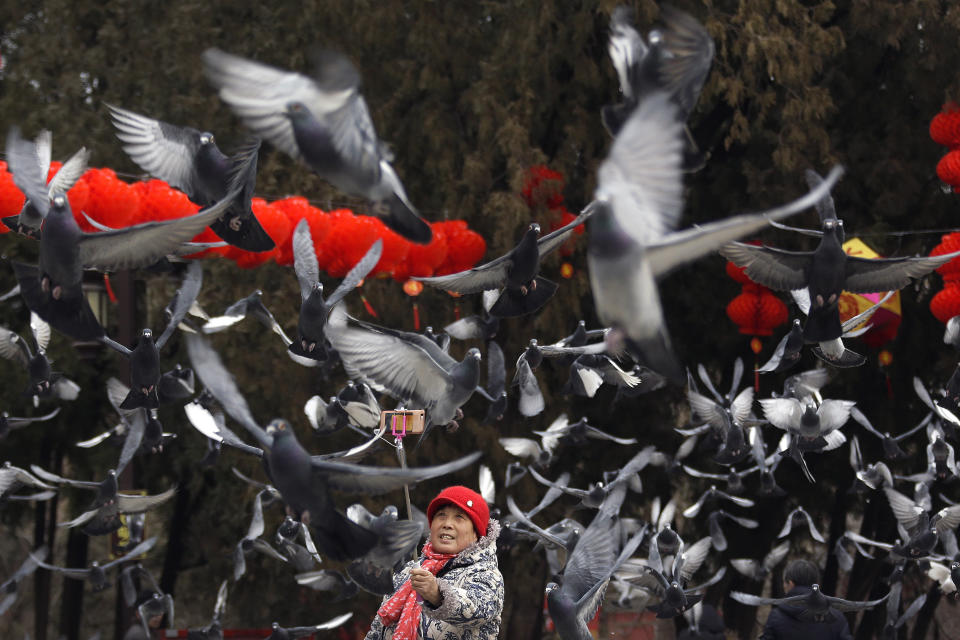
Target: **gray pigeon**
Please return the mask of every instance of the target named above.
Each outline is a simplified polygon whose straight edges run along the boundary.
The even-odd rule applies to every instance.
[[[279,336],[287,347],[292,343],[272,314],[262,302],[262,291],[258,289],[248,296],[228,306],[222,315],[210,318],[201,328],[204,333],[208,334],[223,331],[249,316],[253,317]]]
[[[592,294],[600,321],[613,329],[606,339],[609,345],[619,346],[624,343],[639,362],[681,384],[685,374],[674,354],[666,328],[656,281],[675,268],[704,256],[734,239],[760,230],[771,221],[797,213],[816,202],[842,172],[838,169],[817,189],[790,204],[759,214],[737,216],[681,231],[674,231],[681,215],[683,200],[681,175],[682,125],[669,94],[658,92],[644,98],[619,132],[598,172],[595,199],[591,206],[595,211],[589,222],[587,255]]]
[[[459,409],[471,397],[478,385],[480,374],[480,351],[475,348],[470,349],[461,362],[457,362],[431,339],[421,334],[399,331],[359,321],[347,315],[341,304],[331,311],[326,330],[327,338],[338,353],[348,375],[352,378],[366,382],[376,391],[387,393],[403,402],[408,408],[425,409],[428,427],[452,424],[463,412]]]
[[[316,366],[318,361],[328,360],[330,354],[324,332],[331,309],[364,280],[381,258],[383,247],[382,239],[374,242],[361,259],[350,270],[333,293],[324,298],[318,262],[308,220],[302,219],[294,230],[293,237],[294,266],[301,292],[301,305],[297,329],[297,339],[288,348],[290,355],[296,362],[309,366]]]
[[[9,169],[14,177],[14,182],[23,193],[28,194],[27,188],[34,192],[27,197],[19,214],[5,218],[1,221],[11,229],[29,237],[39,237],[42,223],[48,210],[48,202],[56,193],[66,193],[86,171],[90,152],[83,147],[66,161],[48,183],[47,178],[51,164],[52,148],[52,136],[49,130],[42,130],[33,143],[25,142],[19,135],[10,135],[7,140],[6,155]],[[46,185],[46,198],[35,186],[41,182]],[[38,198],[35,203],[32,197]]]
[[[58,193],[47,199],[45,183],[33,181],[28,186],[28,198],[49,203],[40,240],[39,265],[35,266],[17,262],[12,263],[24,300],[29,308],[59,331],[77,340],[92,340],[102,338],[104,332],[85,299],[81,285],[83,269],[93,269],[111,271],[148,266],[176,250],[199,233],[220,216],[233,199],[233,192],[214,205],[191,216],[170,220],[144,223],[121,229],[89,233],[82,232],[74,219],[66,194]],[[10,135],[15,137],[20,134],[14,129]]]
[[[58,526],[70,528],[83,525],[83,531],[89,535],[104,535],[117,530],[121,527],[120,514],[124,515],[143,513],[164,503],[176,494],[176,485],[157,495],[137,495],[120,493],[118,489],[117,472],[113,469],[108,470],[105,479],[99,482],[91,481],[79,481],[58,476],[32,464],[30,469],[44,481],[59,485],[93,491],[97,494],[85,512],[70,521],[62,522]]]
[[[501,289],[498,299],[488,310],[490,316],[498,318],[516,317],[532,313],[541,308],[557,290],[557,283],[538,275],[542,258],[562,246],[571,235],[576,227],[585,222],[592,214],[592,209],[588,207],[570,223],[540,238],[540,226],[536,223],[530,224],[518,244],[506,254],[477,267],[457,273],[441,276],[413,278],[429,285],[460,295]]]
[[[643,97],[653,91],[666,91],[679,109],[679,119],[685,123],[696,104],[710,68],[715,51],[714,43],[704,27],[693,17],[667,4],[659,7],[664,28],[650,31],[646,43],[631,24],[631,9],[619,5],[612,13],[608,51],[619,78],[623,102],[604,106],[601,112],[603,124],[611,135],[617,135],[624,124]],[[698,149],[685,125],[686,143],[684,158],[684,169],[693,171],[702,167],[706,159]]]
[[[16,571],[0,585],[0,615],[3,615],[13,604],[16,600],[20,584],[23,580],[34,572],[39,565],[39,561],[45,561],[48,554],[48,549],[45,545],[30,553],[24,561]]]
[[[336,617],[318,625],[298,627],[281,627],[278,623],[274,622],[271,627],[272,633],[264,640],[296,640],[300,638],[311,637],[318,632],[336,628],[342,625],[352,617],[353,613],[351,612]]]
[[[389,227],[408,240],[425,244],[433,238],[429,225],[421,219],[408,199],[401,182],[390,163],[392,155],[377,137],[365,100],[360,94],[360,73],[344,55],[330,51],[319,51],[315,57],[316,72],[313,78],[279,69],[210,48],[203,53],[204,68],[209,81],[219,89],[219,95],[252,130],[295,159],[301,159],[321,176],[343,192],[364,197],[375,203],[374,212]]]
[[[245,556],[254,551],[267,555],[282,562],[286,562],[287,558],[280,554],[265,540],[261,538],[265,529],[262,504],[262,494],[269,493],[265,490],[256,494],[250,524],[247,532],[235,547],[233,552],[234,568],[233,578],[235,582],[246,573],[246,561]]]
[[[135,163],[150,174],[181,190],[194,202],[202,207],[211,206],[220,200],[237,185],[235,200],[219,219],[210,224],[211,229],[225,241],[244,250],[258,252],[273,249],[275,244],[254,215],[250,203],[255,184],[259,140],[254,140],[233,157],[226,156],[217,146],[213,134],[188,127],[174,125],[129,111],[106,103],[124,150]]]
[[[93,561],[88,569],[58,567],[48,564],[38,558],[34,558],[38,566],[53,571],[64,574],[68,578],[88,581],[95,592],[102,591],[111,585],[105,571],[123,562],[131,560],[151,550],[157,542],[158,537],[152,537],[136,546],[123,555],[102,564],[97,561]]]
[[[30,379],[24,395],[32,396],[34,407],[39,406],[39,399],[52,397],[58,400],[72,401],[78,397],[80,387],[74,382],[52,369],[52,364],[46,353],[51,335],[50,325],[39,317],[35,312],[30,313],[30,327],[36,349],[32,351],[28,343],[15,332],[0,326],[0,357],[10,360],[25,368]]]
[[[566,564],[561,585],[551,582],[545,589],[548,611],[562,640],[588,640],[594,638],[587,626],[597,612],[612,574],[636,551],[646,533],[645,529],[634,535],[617,556],[613,532],[608,517],[598,517],[587,528],[574,548]]]
[[[765,246],[750,245],[736,242],[724,246],[719,253],[744,269],[747,276],[756,283],[778,290],[808,289],[811,304],[807,322],[804,327],[804,338],[807,343],[825,343],[840,338],[843,332],[839,318],[838,302],[841,292],[866,293],[898,290],[956,257],[960,252],[937,256],[905,257],[872,259],[850,256],[843,250],[844,234],[843,220],[837,218],[832,197],[827,192],[817,201],[817,208],[821,223],[820,243],[814,251],[787,251]],[[807,171],[807,180],[811,187],[818,189],[828,182],[812,171]]]
[[[128,358],[131,383],[128,395],[119,406],[120,409],[132,409],[140,407],[155,409],[160,405],[159,391],[162,374],[160,367],[160,351],[172,336],[196,299],[202,285],[203,266],[199,260],[188,265],[182,284],[167,307],[169,317],[167,325],[162,334],[155,341],[151,329],[143,329],[136,345],[132,350],[105,335],[99,339],[105,344]]]
[[[838,611],[842,613],[850,611],[858,611],[872,608],[886,600],[888,596],[872,601],[850,601],[826,595],[821,592],[818,584],[813,584],[810,592],[782,598],[767,598],[736,591],[730,592],[730,596],[736,601],[752,606],[774,605],[776,606],[791,605],[796,608],[793,617],[799,620],[813,622],[824,622],[830,619]]]

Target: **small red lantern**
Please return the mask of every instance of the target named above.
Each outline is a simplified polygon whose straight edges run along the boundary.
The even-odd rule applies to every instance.
[[[955,188],[960,187],[960,150],[952,150],[940,159],[936,167],[936,172],[939,179],[943,182]]]
[[[771,336],[774,328],[786,322],[788,318],[788,311],[786,305],[767,288],[754,284],[745,284],[741,294],[734,298],[727,306],[726,311],[728,316],[739,328],[740,333],[755,336]]]
[[[929,128],[929,133],[932,140],[937,143],[952,149],[957,148],[960,144],[960,106],[953,102],[944,105],[940,113],[935,116],[931,121]]]
[[[951,318],[960,313],[960,261],[956,258],[937,268],[944,280],[944,289],[937,293],[930,302],[930,308],[932,313],[940,322],[945,323]],[[960,233],[952,233],[942,236],[942,241],[930,252],[931,256],[941,255],[960,250]]]

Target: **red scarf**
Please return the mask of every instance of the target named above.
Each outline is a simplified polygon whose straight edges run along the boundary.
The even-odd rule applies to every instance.
[[[421,610],[421,604],[418,600],[418,595],[413,589],[409,579],[378,609],[378,615],[385,627],[396,624],[392,640],[416,640]],[[425,558],[421,564],[421,568],[427,570],[436,575],[443,566],[458,554],[447,554],[435,552],[428,541],[423,550]]]

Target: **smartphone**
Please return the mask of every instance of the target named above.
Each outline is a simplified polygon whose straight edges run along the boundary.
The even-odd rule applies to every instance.
[[[380,425],[381,429],[390,429],[391,435],[398,436],[403,436],[413,434],[422,434],[424,430],[425,416],[425,411],[421,409],[419,410],[395,410],[381,411],[380,420]]]

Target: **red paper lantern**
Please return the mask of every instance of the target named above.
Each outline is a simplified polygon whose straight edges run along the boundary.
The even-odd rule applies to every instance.
[[[318,260],[321,269],[325,269],[331,277],[342,278],[363,257],[378,237],[377,230],[373,222],[366,216],[355,216],[350,210],[340,209],[329,213],[331,224],[329,233],[321,246],[316,245]]]
[[[482,259],[486,251],[486,243],[482,236],[468,228],[465,220],[454,220],[434,223],[433,227],[442,229],[446,238],[447,246],[446,256],[441,264],[436,267],[434,275],[443,275],[460,272],[471,268]]]
[[[940,159],[936,167],[936,173],[941,181],[955,188],[960,187],[960,150],[952,150]]]
[[[294,196],[275,201],[271,205],[274,209],[284,214],[291,224],[291,229],[295,229],[301,219],[307,219],[309,224],[315,248],[320,246],[328,233],[330,225],[325,213],[310,204],[306,198],[298,196]],[[279,265],[293,265],[292,231],[287,238],[276,247],[275,260]]]
[[[727,306],[726,311],[728,316],[739,328],[740,333],[755,336],[771,336],[774,328],[788,321],[788,311],[786,305],[768,289],[759,285],[748,284],[743,286],[743,292],[732,300]]]
[[[123,228],[134,224],[139,210],[140,196],[132,186],[118,179],[114,171],[106,168],[89,169],[82,177],[89,189],[89,198],[85,211],[89,217],[110,228]],[[78,211],[73,211],[79,225],[84,231],[95,231],[94,227],[88,223]]]
[[[411,243],[385,225],[381,219],[376,217],[370,219],[382,244],[382,251],[380,259],[371,272],[371,274],[390,274],[402,262],[406,259]]]
[[[26,199],[24,195],[15,185],[12,174],[7,169],[7,163],[0,161],[0,195],[0,217],[6,217],[19,214],[23,206]],[[10,231],[1,223],[5,231]]]
[[[157,179],[153,179],[145,182],[138,182],[131,185],[132,189],[139,195],[139,205],[137,213],[129,224],[139,224],[149,222],[176,219],[192,215],[199,211],[201,207],[191,201],[184,193],[169,186],[166,182]]]
[[[960,314],[960,259],[955,258],[937,268],[937,272],[941,274],[944,280],[944,289],[937,293],[930,302],[931,313],[943,324],[956,315]],[[960,232],[943,235],[940,243],[930,252],[931,256],[943,255],[960,250]]]
[[[442,264],[447,257],[448,247],[445,231],[440,223],[432,223],[431,227],[433,232],[433,237],[430,243],[426,245],[418,244],[411,244],[405,260],[398,264],[392,274],[394,279],[400,282],[407,280],[410,276],[425,277],[434,275],[436,268]]]
[[[956,103],[950,102],[945,105],[940,113],[933,117],[930,123],[929,132],[931,139],[939,144],[953,149],[960,146],[960,107]]]
[[[533,209],[544,207],[551,209],[559,208],[563,201],[564,178],[562,174],[542,165],[531,166],[527,171],[521,193],[523,198],[529,207]]]

